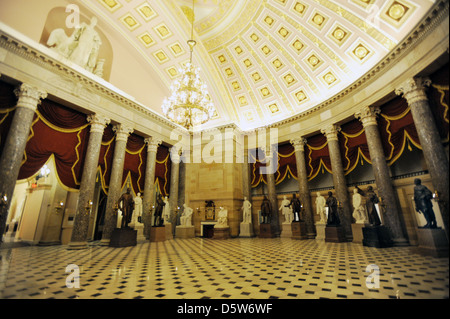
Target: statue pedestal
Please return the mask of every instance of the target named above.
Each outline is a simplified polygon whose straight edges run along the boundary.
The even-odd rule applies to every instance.
[[[172,224],[173,223],[164,223],[165,231],[165,238],[168,239],[173,239]]]
[[[260,224],[260,229],[259,238],[274,238],[275,236],[275,235],[272,230],[271,224]]]
[[[344,228],[340,225],[338,226],[326,226],[325,229],[325,242],[333,242],[337,243],[340,242],[344,242],[346,241]]]
[[[150,234],[150,239],[149,237],[150,242],[160,242],[165,241],[166,237],[166,233],[165,226],[161,226],[163,227],[151,227]]]
[[[250,237],[254,237],[253,225],[250,223],[240,223],[240,232],[239,237],[244,237],[248,238]]]
[[[434,229],[424,228],[417,229],[419,247],[418,245],[417,251],[421,254],[440,258],[441,257],[449,257],[449,248],[446,236],[445,230],[438,228]]]
[[[355,223],[351,224],[351,225],[353,237],[353,241],[351,242],[355,243],[362,244],[363,240],[363,233],[362,229],[365,225],[366,224]]]
[[[307,239],[307,236],[306,231],[307,233],[306,227],[306,223],[303,221],[293,221],[291,225],[292,234],[292,238],[295,239],[304,240],[302,239]]]
[[[109,244],[110,247],[121,247],[136,246],[137,244],[137,231],[133,229],[126,227],[128,228],[118,229],[120,228],[115,228],[112,232]]]
[[[363,244],[364,246],[380,248],[393,247],[393,242],[390,236],[388,229],[384,226],[380,225],[381,226],[366,226],[362,228],[363,234]]]
[[[214,231],[213,239],[226,239],[230,238],[230,227],[216,227],[215,226]]]
[[[292,231],[291,224],[283,223],[282,226],[282,231],[280,237],[285,238],[291,238],[292,236]]]
[[[137,242],[144,242],[146,241],[146,237],[144,235],[144,225],[141,223],[134,223],[136,224],[130,223],[129,226],[130,227],[137,231]]]
[[[183,239],[190,238],[194,238],[195,236],[195,230],[194,226],[176,226],[176,230],[175,235],[176,238],[185,238]]]
[[[322,223],[315,223],[316,231],[316,235],[315,239],[320,241],[325,240],[325,232],[326,224]]]

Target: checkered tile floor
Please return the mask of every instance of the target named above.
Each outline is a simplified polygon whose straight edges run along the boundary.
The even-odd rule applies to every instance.
[[[97,243],[90,244],[89,248],[81,251],[67,250],[65,246],[5,248],[0,249],[0,298],[6,299],[13,298],[69,298],[170,299],[216,299],[325,298],[365,298],[449,298],[449,258],[435,258],[422,256],[413,252],[413,247],[375,249],[352,243],[328,243],[311,240],[240,238],[221,240],[194,238],[190,239],[173,239],[157,243],[141,243],[134,247],[114,248],[101,246]],[[79,269],[79,287],[70,288],[66,287],[66,278],[74,272],[66,272],[66,267],[71,264],[77,265]],[[370,273],[365,268],[372,264],[379,266],[379,287],[367,287],[366,280]]]

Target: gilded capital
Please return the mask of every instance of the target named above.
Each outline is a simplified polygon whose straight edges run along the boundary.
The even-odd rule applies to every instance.
[[[299,138],[294,138],[290,140],[290,143],[294,146],[295,150],[295,152],[299,151],[304,152],[304,145],[306,144],[307,140],[305,138],[301,137]]]
[[[163,140],[153,137],[147,137],[149,138],[145,138],[145,140],[144,140],[147,145],[147,151],[150,152],[157,152],[158,146],[161,145],[162,141]]]
[[[341,128],[340,126],[335,124],[332,124],[328,126],[322,129],[321,128],[321,133],[325,135],[327,139],[327,141],[331,141],[334,140],[338,141],[338,134],[341,130]]]
[[[90,132],[97,133],[103,133],[105,127],[110,123],[110,119],[100,114],[91,114],[87,116],[87,120],[90,124],[91,125]]]
[[[363,125],[363,127],[366,127],[372,125],[377,125],[377,115],[381,113],[381,111],[379,107],[378,107],[365,106],[361,108],[359,112],[355,113],[355,117],[361,121]]]
[[[21,107],[30,109],[36,112],[37,106],[41,100],[47,98],[47,92],[39,88],[34,87],[25,83],[23,83],[13,91],[18,98],[17,107]]]
[[[406,99],[409,105],[421,101],[427,101],[428,99],[426,93],[426,87],[431,86],[431,80],[428,78],[411,78],[400,85],[400,87],[395,90],[395,93],[400,96],[401,94]]]
[[[116,141],[125,141],[125,143],[128,139],[128,137],[132,132],[133,134],[134,129],[132,127],[124,125],[125,124],[116,124],[113,126],[113,130],[116,134]]]

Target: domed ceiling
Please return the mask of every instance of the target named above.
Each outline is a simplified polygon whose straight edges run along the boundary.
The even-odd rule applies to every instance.
[[[195,0],[195,28],[194,39],[198,42],[194,52],[194,63],[201,67],[201,74],[206,83],[217,112],[208,127],[232,122],[245,129],[268,125],[303,112],[325,101],[349,86],[373,67],[405,38],[433,5],[433,1],[426,0],[217,0]],[[116,27],[145,56],[149,64],[168,86],[178,76],[180,67],[189,61],[189,48],[186,42],[190,38],[192,0],[82,0],[83,3]]]

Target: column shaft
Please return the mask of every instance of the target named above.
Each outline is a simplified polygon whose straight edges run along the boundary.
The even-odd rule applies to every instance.
[[[330,158],[332,169],[333,183],[335,187],[336,195],[337,200],[340,202],[342,209],[342,216],[340,216],[341,223],[345,230],[345,234],[347,241],[352,241],[353,238],[351,226],[352,218],[352,213],[348,193],[346,180],[342,163],[342,159],[337,135],[341,128],[331,124],[331,126],[322,131],[327,137]]]
[[[101,145],[104,128],[108,125],[110,120],[98,115],[89,115],[87,119],[91,124],[90,133],[86,155],[84,163],[76,213],[72,232],[71,241],[69,244],[69,249],[80,249],[87,248],[87,241],[90,218],[91,210],[90,210],[92,206],[88,203],[93,200],[96,175]]]
[[[46,98],[47,94],[42,90],[33,87],[27,84],[23,84],[14,91],[18,98],[18,100],[9,131],[5,141],[4,148],[0,157],[0,195],[6,199],[0,202],[0,242],[2,241],[2,237],[5,229],[7,217],[11,202],[15,186],[20,169],[23,156],[36,108],[41,99]]]
[[[179,177],[180,151],[173,147],[172,147],[170,156],[171,160],[171,177],[169,202],[170,206],[171,212],[170,220],[172,221],[172,234],[175,235],[175,231],[177,223],[177,218],[180,216],[177,216],[178,198],[179,181]]]
[[[280,227],[278,209],[278,204],[276,190],[276,185],[275,176],[276,168],[278,164],[278,154],[270,149],[266,156],[266,157],[270,156],[270,160],[267,165],[268,169],[266,176],[267,180],[268,198],[271,204],[272,212],[271,221],[271,225],[273,234],[277,237],[279,236],[281,232]]]
[[[106,208],[104,225],[101,242],[102,245],[109,245],[112,232],[116,226],[117,221],[117,217],[114,213],[114,208],[121,194],[122,182],[125,154],[128,135],[133,131],[131,128],[121,125],[115,125],[114,128],[116,132],[116,138],[110,180]]]
[[[155,183],[154,185],[155,178],[156,158],[158,146],[162,141],[158,139],[152,138],[148,138],[144,140],[147,144],[147,156],[146,169],[144,190],[143,201],[143,212],[144,234],[148,239],[150,235],[151,219],[151,210],[150,210],[154,203]]]

